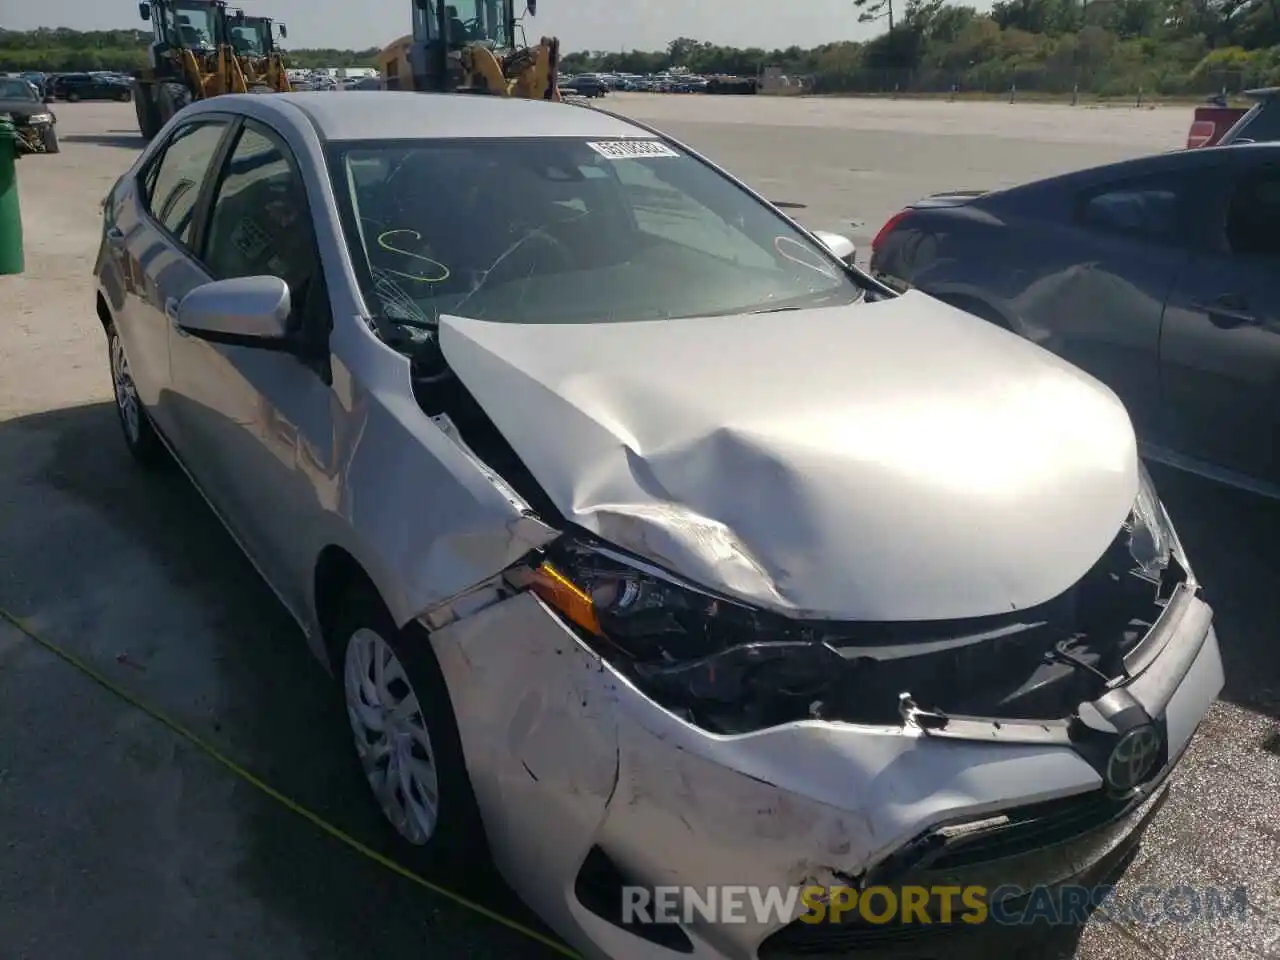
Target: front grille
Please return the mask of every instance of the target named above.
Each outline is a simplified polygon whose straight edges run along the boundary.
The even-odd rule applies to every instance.
[[[1022,808],[1007,814],[1008,824],[993,826],[969,838],[954,842],[928,864],[929,871],[948,871],[992,862],[1078,839],[1119,819],[1132,810],[1138,801],[1133,798],[1116,798],[1101,790],[1087,794],[1055,800]]]
[[[983,886],[990,893],[1006,883],[1025,891],[1042,884],[1054,889],[1068,883],[1090,886],[1106,883],[1123,871],[1135,853],[1144,828],[1162,803],[1166,792],[1158,779],[1148,791],[1138,797],[1114,798],[1101,791],[1005,811],[1006,824],[981,829],[958,841],[938,828],[902,848],[913,862],[894,866],[892,861],[868,875],[862,887],[949,886]],[[1044,924],[1013,925],[950,923],[870,923],[851,913],[838,923],[807,923],[798,919],[767,938],[758,949],[759,960],[780,960],[820,956],[894,957],[908,960],[957,960],[961,941],[988,943],[993,936],[1002,942],[1047,931]],[[1000,899],[1003,914],[1015,918],[1028,907],[1030,893]],[[1083,871],[1076,876],[1058,876],[1062,863],[1080,864]],[[937,904],[930,907],[930,915],[938,918]]]

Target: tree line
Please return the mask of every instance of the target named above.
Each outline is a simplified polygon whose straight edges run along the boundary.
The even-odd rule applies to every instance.
[[[814,92],[1017,91],[1127,97],[1140,90],[1155,96],[1203,94],[1280,84],[1280,0],[997,0],[989,13],[939,0],[851,0],[863,21],[884,23],[885,31],[867,42],[837,41],[810,49],[735,48],[679,37],[661,51],[580,51],[563,57],[563,70],[654,74],[680,66],[702,75],[752,76],[768,65],[803,79]],[[87,31],[48,28],[25,32],[0,30],[0,71],[132,70],[144,65],[150,33],[135,30]],[[286,52],[291,66],[373,66],[377,50],[298,49]]]
[[[0,72],[34,71],[53,72],[116,71],[129,72],[146,66],[148,48],[152,41],[152,32],[129,29],[98,31],[79,31],[67,28],[41,28],[31,31],[0,30]],[[290,50],[286,53],[289,64],[300,68],[374,66],[379,48],[365,50],[311,49]]]

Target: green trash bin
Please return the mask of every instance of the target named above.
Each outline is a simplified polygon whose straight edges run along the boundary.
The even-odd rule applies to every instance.
[[[18,138],[16,128],[6,115],[0,118],[0,275],[21,274],[24,270],[23,233],[16,172],[16,161],[18,157]]]

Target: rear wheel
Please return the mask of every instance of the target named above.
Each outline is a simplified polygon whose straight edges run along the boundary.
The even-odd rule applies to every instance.
[[[114,327],[109,327],[107,331],[110,363],[117,411],[126,445],[136,460],[147,466],[153,466],[162,461],[165,453],[164,448],[137,393],[122,342]]]
[[[117,97],[120,102],[128,102],[132,98],[132,94],[130,90],[127,89],[120,92]]]
[[[79,93],[75,91],[72,91],[67,94],[66,98],[68,102],[77,102],[81,99]]]

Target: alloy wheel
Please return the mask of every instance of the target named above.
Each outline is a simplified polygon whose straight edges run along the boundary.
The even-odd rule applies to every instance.
[[[419,846],[430,841],[439,820],[439,788],[435,756],[419,700],[406,671],[391,645],[375,631],[362,627],[349,638],[344,663],[344,686],[347,710],[358,755],[368,781],[385,816],[406,841]]]
[[[112,332],[109,347],[114,390],[118,411],[128,439],[131,444],[139,444],[142,432],[141,407],[122,343],[118,334]]]

